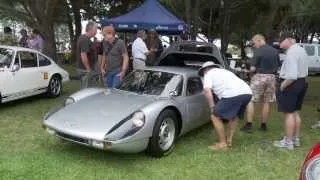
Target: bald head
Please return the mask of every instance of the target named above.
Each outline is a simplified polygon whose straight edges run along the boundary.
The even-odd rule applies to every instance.
[[[296,41],[294,38],[285,38],[280,44],[280,48],[284,49],[288,49],[297,42]]]
[[[255,48],[259,48],[266,44],[266,41],[264,36],[260,34],[255,34],[257,35],[254,35],[252,39],[253,45]]]

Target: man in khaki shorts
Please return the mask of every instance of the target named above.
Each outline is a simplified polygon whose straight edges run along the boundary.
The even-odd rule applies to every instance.
[[[254,56],[251,63],[251,72],[255,73],[251,80],[251,88],[253,93],[253,97],[251,101],[247,107],[247,123],[241,129],[241,131],[248,132],[252,132],[252,124],[254,116],[254,103],[261,103],[262,109],[262,113],[260,131],[267,131],[267,125],[266,125],[270,110],[270,103],[273,103],[275,100],[275,95],[276,87],[275,89],[276,81],[276,74],[280,65],[280,60],[279,55],[277,50],[270,46],[266,44],[264,36],[260,34],[256,34],[252,39],[253,44],[254,48],[256,48],[254,52]]]

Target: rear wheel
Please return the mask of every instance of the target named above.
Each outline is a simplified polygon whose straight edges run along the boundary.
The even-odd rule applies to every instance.
[[[50,97],[58,97],[61,93],[62,85],[61,78],[56,75],[54,75],[51,79],[48,86],[48,90],[47,92],[49,96]]]
[[[178,133],[177,124],[177,116],[175,112],[171,110],[164,110],[159,116],[154,127],[152,136],[149,143],[148,152],[151,156],[156,157],[161,157],[167,155],[171,152],[174,147],[176,139]]]

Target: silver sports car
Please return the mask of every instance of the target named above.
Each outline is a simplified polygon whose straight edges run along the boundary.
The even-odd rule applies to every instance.
[[[195,60],[191,62],[190,57],[201,59],[199,54],[185,56],[183,52],[174,51],[171,53],[166,52],[171,58],[164,57],[159,64],[164,66],[157,66],[131,72],[117,89],[111,89],[89,88],[78,92],[68,97],[60,107],[49,112],[43,120],[44,127],[51,134],[68,141],[96,148],[110,151],[132,153],[144,151],[146,150],[151,156],[158,157],[169,154],[175,145],[176,138],[204,124],[210,120],[210,112],[207,101],[202,91],[202,81],[197,72],[197,64]],[[211,60],[221,64],[220,56],[212,56]],[[171,62],[176,61],[176,65],[184,67],[172,67],[175,63]]]

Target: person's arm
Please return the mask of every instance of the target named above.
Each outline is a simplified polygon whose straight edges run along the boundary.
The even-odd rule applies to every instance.
[[[214,104],[215,106],[214,97],[212,91],[213,82],[212,81],[211,76],[212,75],[208,74],[204,76],[203,83],[203,88],[204,94],[207,99],[208,103],[209,106],[211,111],[213,110]]]
[[[287,55],[287,59],[284,61],[286,61],[285,68],[285,76],[282,78],[286,79],[281,83],[280,90],[282,91],[288,87],[296,80],[297,80],[298,76],[298,69],[296,57],[292,55]]]
[[[259,52],[257,48],[254,52],[254,54],[253,59],[252,57],[250,64],[251,62],[250,72],[253,73],[256,71],[256,68],[259,63],[259,58],[260,60],[259,56]]]
[[[127,71],[129,64],[129,58],[127,50],[125,43],[122,43],[121,49],[123,61],[121,70],[120,75],[120,80],[122,81]]]
[[[89,62],[88,55],[86,54],[90,51],[90,47],[89,42],[83,41],[80,46],[81,57],[81,61],[84,67],[87,72],[91,72],[91,68]]]
[[[206,99],[207,97],[208,103],[210,108],[212,108],[215,104],[212,92],[210,88],[204,88],[204,92]]]
[[[123,62],[120,74],[120,80],[122,81],[127,71],[129,64],[129,58],[128,53],[126,53],[122,55],[123,59]]]
[[[90,72],[91,70],[89,63],[88,56],[87,57],[87,52],[81,52],[81,60],[87,72]]]

